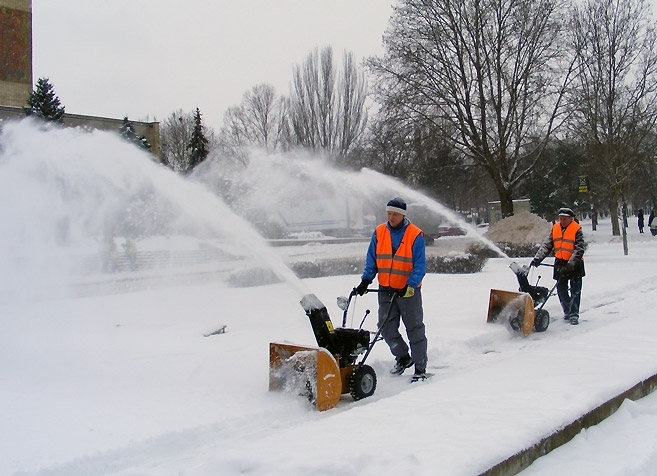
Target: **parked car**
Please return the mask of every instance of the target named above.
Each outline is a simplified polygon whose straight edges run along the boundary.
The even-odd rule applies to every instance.
[[[467,234],[467,230],[459,226],[439,226],[437,232],[431,234],[430,236],[435,239],[446,236],[463,236]]]

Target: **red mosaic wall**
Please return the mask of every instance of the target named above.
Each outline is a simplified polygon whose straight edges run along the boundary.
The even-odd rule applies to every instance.
[[[25,11],[17,10],[5,7],[0,7],[0,81],[5,81],[31,84],[31,13]]]

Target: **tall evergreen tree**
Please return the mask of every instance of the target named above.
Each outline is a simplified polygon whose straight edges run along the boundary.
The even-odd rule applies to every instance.
[[[196,108],[194,115],[194,126],[188,147],[190,152],[189,157],[189,164],[187,172],[191,172],[196,166],[207,158],[209,152],[208,149],[208,141],[203,132],[204,127],[202,123],[201,114],[199,108]]]
[[[132,124],[127,117],[124,117],[122,126],[119,128],[119,132],[122,137],[128,141],[133,143],[146,150],[151,151],[151,145],[143,135],[138,135],[134,129]]]
[[[30,94],[27,103],[29,107],[25,109],[26,115],[39,117],[47,121],[61,123],[65,112],[65,107],[61,105],[60,100],[56,95],[53,87],[47,78],[39,78],[37,82],[36,87]]]

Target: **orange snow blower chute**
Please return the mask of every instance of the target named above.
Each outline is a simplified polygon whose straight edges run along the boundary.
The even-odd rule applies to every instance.
[[[491,289],[490,292],[487,322],[496,322],[502,318],[507,318],[512,328],[517,331],[521,330],[524,336],[529,335],[534,324],[535,316],[533,300],[529,294],[525,293]]]
[[[336,406],[342,394],[350,394],[356,401],[370,396],[375,392],[377,380],[375,370],[364,362],[376,342],[381,339],[381,327],[370,342],[370,331],[362,329],[345,328],[347,311],[350,302],[357,294],[353,289],[349,298],[339,297],[338,304],[344,312],[342,327],[334,328],[326,308],[314,294],[307,294],[300,302],[311,323],[318,347],[310,347],[280,342],[272,342],[269,346],[269,390],[282,390],[296,393],[305,397],[321,411],[327,410]],[[360,354],[365,354],[359,363],[355,362]],[[379,290],[367,290],[375,293]]]
[[[528,336],[533,329],[538,332],[544,332],[549,327],[550,319],[548,311],[543,308],[548,299],[554,292],[556,285],[551,289],[530,284],[528,278],[529,270],[527,266],[521,266],[513,261],[509,266],[516,275],[519,285],[519,292],[514,292],[494,289],[490,290],[487,322],[497,322],[507,320],[511,328],[515,331],[522,331],[524,336]]]

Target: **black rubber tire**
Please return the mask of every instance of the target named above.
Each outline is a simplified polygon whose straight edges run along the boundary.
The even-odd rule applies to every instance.
[[[518,331],[522,330],[523,324],[523,317],[524,319],[523,310],[519,311],[517,315],[509,320],[509,323],[511,327],[514,331]]]
[[[354,400],[359,400],[371,396],[374,392],[376,388],[377,380],[375,372],[373,368],[367,365],[363,365],[355,368],[349,379],[349,387],[350,393]]]
[[[542,332],[546,331],[549,326],[550,320],[549,312],[544,309],[539,309],[536,313],[534,323],[534,328],[536,332]]]

